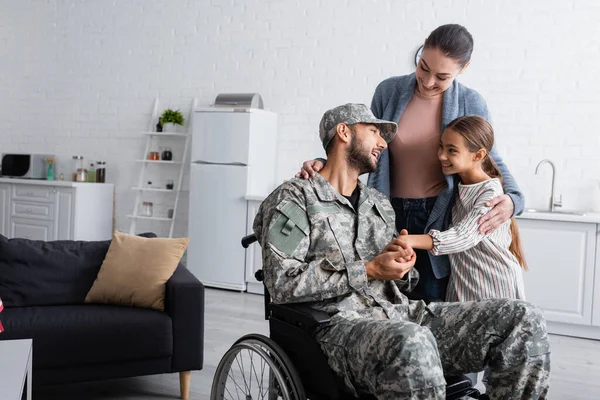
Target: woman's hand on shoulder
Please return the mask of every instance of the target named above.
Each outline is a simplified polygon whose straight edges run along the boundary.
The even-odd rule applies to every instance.
[[[295,176],[297,178],[307,179],[310,177],[314,177],[315,173],[319,171],[324,167],[324,163],[319,160],[308,160],[303,163],[300,173],[299,171]]]
[[[511,197],[505,194],[504,195],[498,196],[486,203],[486,206],[492,207],[492,209],[479,219],[479,233],[486,235],[492,232],[512,217],[514,210],[514,204]]]

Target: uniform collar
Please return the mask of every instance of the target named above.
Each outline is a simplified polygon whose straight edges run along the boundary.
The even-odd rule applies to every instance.
[[[337,201],[349,206],[352,207],[349,201],[342,195],[338,191],[334,189],[328,181],[318,173],[315,173],[315,177],[311,178],[318,198],[322,201]],[[358,180],[358,186],[360,191],[359,198],[359,208],[362,208],[363,203],[370,199],[371,197],[368,191],[362,181]],[[373,203],[370,200],[369,203]]]

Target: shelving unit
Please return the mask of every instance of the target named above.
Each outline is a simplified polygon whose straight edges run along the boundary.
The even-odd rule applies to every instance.
[[[177,215],[179,200],[185,165],[191,138],[192,126],[192,115],[197,103],[197,99],[193,99],[188,117],[188,125],[187,133],[173,132],[154,132],[153,130],[158,122],[159,114],[159,99],[157,95],[155,100],[151,117],[149,123],[148,130],[141,132],[141,135],[146,136],[146,144],[142,159],[135,160],[136,163],[140,163],[141,167],[137,185],[130,188],[137,192],[134,207],[133,213],[127,216],[131,221],[129,232],[131,234],[135,234],[138,220],[148,220],[166,222],[170,222],[169,237],[173,237],[174,226]],[[165,193],[174,193],[175,197],[173,204],[173,218],[150,216],[142,216],[138,214],[140,205],[142,201],[142,197],[144,192]],[[151,149],[152,141],[156,138],[158,139],[167,137],[172,138],[186,139],[181,156],[181,161],[150,160],[144,159]],[[178,177],[173,189],[163,189],[148,187],[144,187],[143,183],[146,181],[147,167],[152,164],[164,166],[169,165],[177,165],[180,167]]]
[[[183,163],[175,161],[156,160],[147,160],[139,159],[134,161],[141,163],[145,163],[150,164],[154,163],[159,164],[169,164],[178,165]]]

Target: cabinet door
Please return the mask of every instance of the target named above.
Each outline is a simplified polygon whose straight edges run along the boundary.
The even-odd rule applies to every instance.
[[[596,270],[594,276],[594,291],[593,308],[592,325],[600,326],[600,225],[597,225],[597,231],[596,238],[597,244],[596,251],[595,268]]]
[[[8,236],[9,226],[8,220],[9,222],[10,208],[10,184],[2,183],[0,185],[0,233],[4,236]]]
[[[529,271],[524,271],[524,281],[527,300],[543,309],[546,319],[550,321],[590,325],[592,321],[592,304],[595,250],[596,244],[596,224],[534,220],[520,219],[518,221],[525,256],[529,266]]]
[[[55,206],[55,215],[54,232],[53,232],[55,240],[74,240],[74,212],[75,188],[57,188],[54,206]],[[89,212],[93,212],[93,210],[89,210]]]
[[[246,271],[247,291],[253,293],[260,294],[264,294],[263,283],[256,280],[255,275],[256,271],[262,268],[262,258],[261,249],[258,243],[252,243],[246,250]],[[252,228],[254,219],[258,211],[261,201],[256,201],[252,200],[248,202],[247,225],[247,235],[254,233]]]
[[[48,221],[20,218],[11,218],[10,231],[11,238],[23,238],[33,240],[49,241],[54,240],[53,233],[53,221]]]

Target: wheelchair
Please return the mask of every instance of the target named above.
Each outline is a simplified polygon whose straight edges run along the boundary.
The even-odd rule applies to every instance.
[[[313,336],[317,329],[329,323],[329,316],[324,312],[310,308],[305,304],[272,304],[266,285],[264,291],[265,319],[269,321],[270,338],[259,334],[248,334],[238,339],[225,354],[218,364],[211,388],[211,400],[234,399],[255,400],[260,399],[307,400],[348,400],[356,398],[346,392],[344,384],[329,367],[326,356]],[[446,400],[454,400],[466,398],[487,399],[488,397],[473,387],[470,379],[465,376],[446,376]],[[258,239],[253,234],[242,238],[242,246],[246,248]],[[255,274],[257,281],[263,281],[263,271],[259,270]],[[362,396],[357,400],[374,400],[375,396]]]

